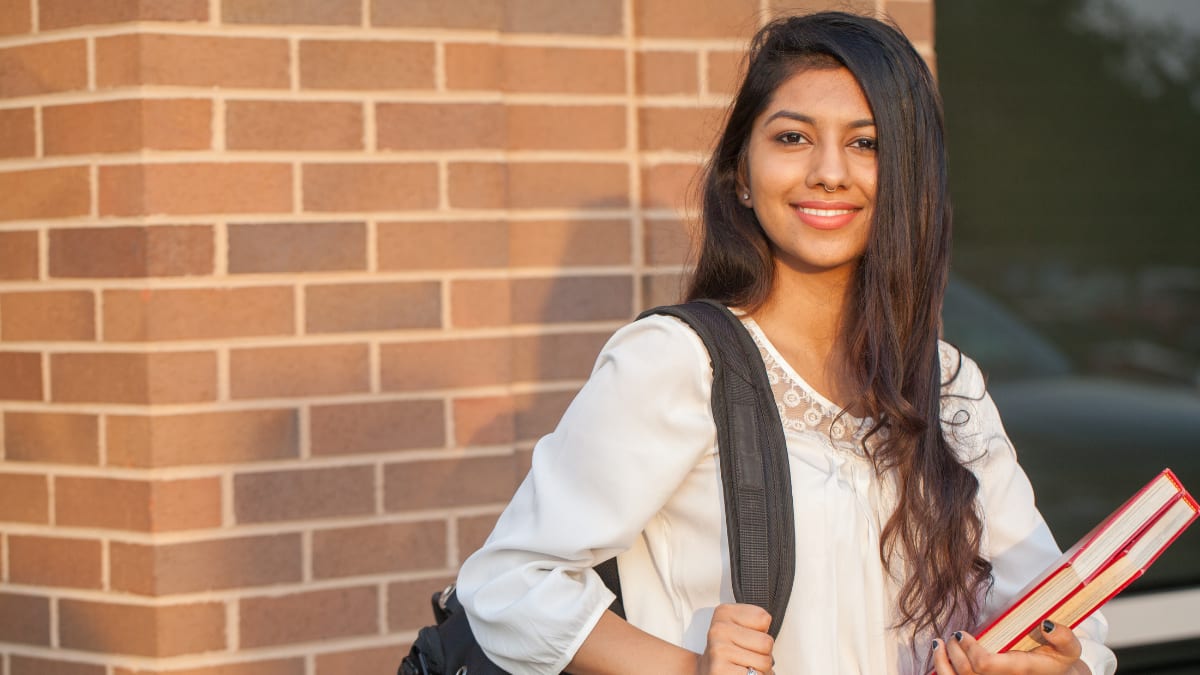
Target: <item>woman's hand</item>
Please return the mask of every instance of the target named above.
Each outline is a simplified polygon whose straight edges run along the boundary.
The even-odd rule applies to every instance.
[[[706,647],[697,664],[696,674],[701,675],[747,675],[750,668],[763,675],[773,675],[774,660],[772,654],[774,639],[767,633],[772,618],[763,608],[747,604],[722,604],[715,608],[707,637]]]
[[[1034,636],[1042,645],[1028,652],[1015,651],[998,654],[992,653],[977,642],[973,636],[964,632],[957,633],[950,640],[938,640],[933,652],[935,672],[940,675],[1091,675],[1089,668],[1079,660],[1082,649],[1078,639],[1069,628],[1045,620]]]

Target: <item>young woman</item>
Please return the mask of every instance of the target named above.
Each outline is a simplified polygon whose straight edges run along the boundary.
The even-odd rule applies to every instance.
[[[1099,615],[1076,629],[1049,627],[1035,653],[988,654],[968,633],[1059,555],[974,363],[938,339],[940,309],[947,277],[950,234],[940,102],[928,68],[900,32],[880,21],[836,12],[775,21],[761,30],[751,46],[748,70],[709,165],[704,187],[704,240],[687,295],[720,300],[740,315],[761,350],[785,428],[797,531],[796,583],[776,642],[766,632],[770,617],[756,606],[733,604],[707,354],[698,337],[678,320],[657,315],[623,327],[606,344],[589,379],[554,431],[537,443],[531,470],[484,547],[464,563],[457,589],[478,640],[495,663],[514,673],[860,673],[865,674],[1112,673],[1116,661],[1102,643],[1107,628]],[[591,568],[617,554],[627,621],[606,610],[613,597]]]

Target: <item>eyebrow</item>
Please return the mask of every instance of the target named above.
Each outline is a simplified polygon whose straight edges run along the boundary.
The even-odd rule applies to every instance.
[[[769,116],[764,122],[764,126],[778,118],[784,118],[812,125],[817,123],[812,117],[796,112],[788,110],[780,110]],[[874,119],[863,119],[855,120],[849,123],[849,128],[858,128],[874,126]]]

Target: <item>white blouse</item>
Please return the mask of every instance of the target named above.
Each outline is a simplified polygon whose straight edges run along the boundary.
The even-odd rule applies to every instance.
[[[712,372],[700,337],[678,319],[655,315],[621,328],[605,345],[591,375],[553,432],[537,442],[530,470],[483,547],[462,564],[457,590],[479,644],[493,661],[511,673],[560,674],[614,597],[591,567],[617,554],[626,619],[643,630],[700,654],[715,605],[733,602],[715,427],[710,408]],[[776,674],[793,675],[812,673],[925,675],[932,634],[916,640],[895,625],[898,585],[879,558],[879,534],[896,501],[890,479],[880,480],[858,447],[864,421],[843,415],[795,373],[752,320],[744,319],[764,357],[783,424],[790,461],[798,555],[793,590],[774,650]],[[985,615],[1004,606],[1034,576],[1061,554],[1035,505],[1031,487],[1016,458],[976,364],[943,343],[943,421],[947,434],[980,481],[979,501],[986,520],[982,553],[993,563],[994,584],[985,604]],[[1083,659],[1096,675],[1115,671],[1115,657],[1103,644],[1108,625],[1098,613],[1076,629],[1083,642]]]

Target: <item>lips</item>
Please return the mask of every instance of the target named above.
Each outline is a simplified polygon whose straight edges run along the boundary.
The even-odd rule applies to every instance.
[[[837,201],[806,201],[792,205],[795,212],[801,221],[807,225],[816,229],[827,230],[834,230],[843,227],[851,222],[863,208],[852,203]]]

